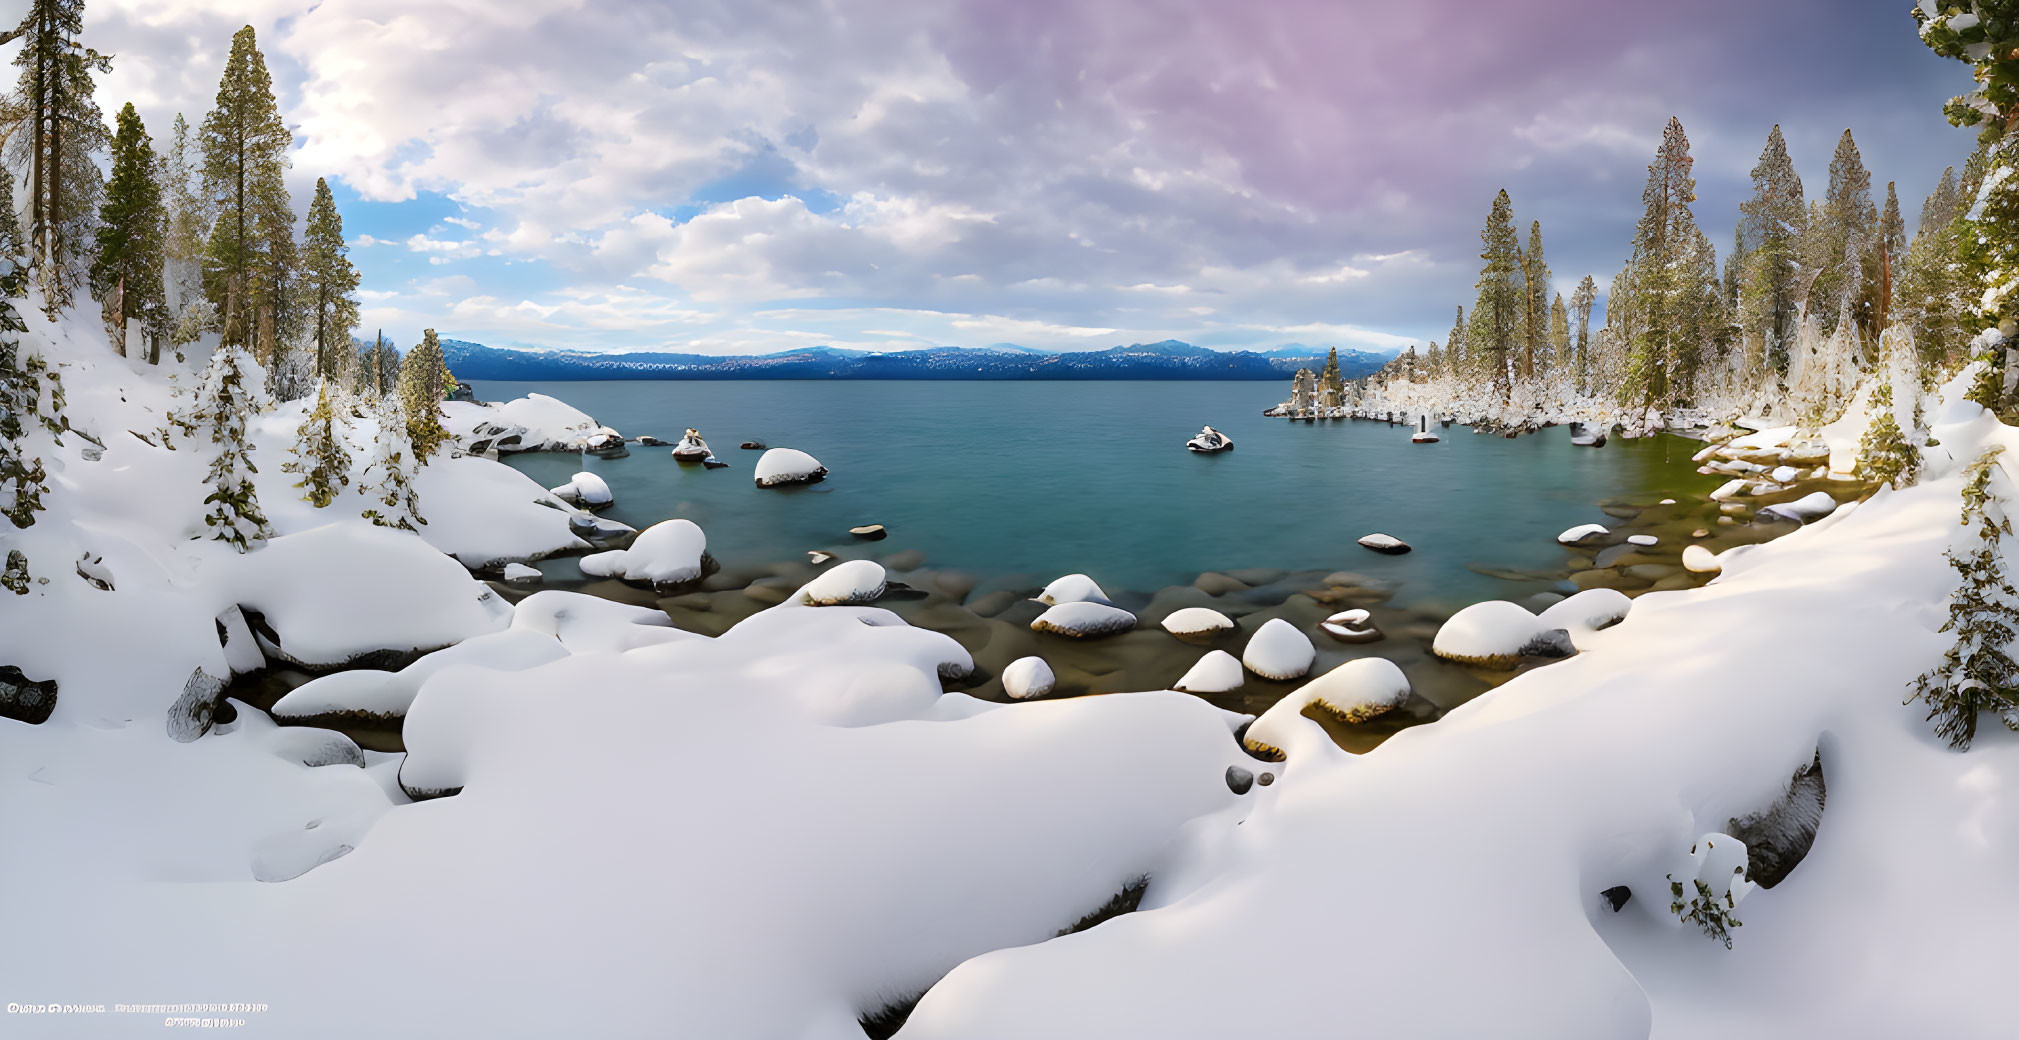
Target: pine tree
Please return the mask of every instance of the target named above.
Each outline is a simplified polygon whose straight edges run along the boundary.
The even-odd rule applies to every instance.
[[[1863,479],[1900,488],[1912,486],[1917,480],[1920,467],[1920,452],[1905,436],[1894,415],[1894,399],[1891,384],[1881,382],[1875,391],[1871,401],[1874,414],[1860,444],[1857,474]]]
[[[1962,202],[1955,167],[1951,166],[1945,169],[1936,187],[1924,202],[1916,229],[1916,235],[1936,226],[1947,225],[1957,217]]]
[[[1972,303],[1966,292],[1958,238],[1963,222],[1960,187],[1951,167],[1922,207],[1920,224],[1899,265],[1891,315],[1910,331],[1918,348],[1924,374],[1934,377],[1961,367],[1970,335],[1965,321]]]
[[[1767,358],[1776,374],[1785,374],[1788,362],[1785,346],[1793,340],[1800,303],[1796,267],[1800,244],[1808,223],[1802,183],[1791,162],[1778,124],[1772,130],[1758,162],[1752,170],[1753,196],[1742,204],[1739,237],[1744,257],[1741,296],[1745,312],[1756,315],[1759,323],[1746,331],[1763,344],[1771,344]]]
[[[1976,526],[1977,546],[1960,552],[1953,548],[1946,554],[1960,581],[1950,600],[1949,617],[1941,630],[1957,638],[1940,665],[1915,679],[1909,701],[1922,700],[1938,734],[1959,750],[1967,749],[1975,737],[1979,713],[1994,710],[2009,728],[2019,729],[2019,665],[2011,656],[2011,643],[2019,631],[2019,595],[2005,574],[2001,539],[2012,531],[2003,507],[2001,449],[1994,446],[1966,469],[1961,523],[1965,528]]]
[[[315,403],[298,430],[292,458],[283,467],[284,471],[298,474],[303,478],[294,485],[306,489],[303,499],[318,508],[325,508],[335,500],[341,487],[348,485],[352,461],[347,448],[347,424],[343,418],[346,412],[326,382],[319,387]]]
[[[1889,314],[1899,274],[1907,249],[1904,220],[1901,213],[1895,184],[1888,181],[1885,201],[1876,227],[1870,262],[1867,267],[1864,291],[1872,329],[1882,331],[1889,325]]]
[[[162,281],[166,216],[156,175],[156,160],[150,140],[131,102],[119,111],[113,151],[112,176],[106,188],[97,235],[98,257],[92,268],[92,286],[104,302],[112,342],[122,356],[126,355],[128,320],[139,317],[145,328],[159,328],[159,312],[164,309]]]
[[[1540,368],[1545,367],[1548,347],[1548,304],[1550,288],[1550,272],[1544,253],[1539,221],[1532,221],[1527,247],[1517,255],[1524,286],[1520,378],[1525,381],[1534,381]]]
[[[263,371],[243,347],[219,345],[204,371],[196,395],[195,410],[184,425],[199,430],[207,430],[217,451],[205,479],[212,492],[204,500],[209,509],[203,519],[212,539],[229,542],[241,552],[249,551],[272,534],[257,499],[252,477],[257,471],[251,460],[250,419],[268,404]]]
[[[435,329],[427,329],[422,343],[410,349],[401,364],[398,387],[415,463],[424,466],[449,436],[441,423],[443,416],[441,405],[453,383],[442,354]]]
[[[2019,33],[2019,5],[2012,0],[1977,0],[1970,4],[1920,4],[1914,11],[1922,42],[1938,55],[1971,64],[1977,87],[1969,94],[1951,99],[1944,111],[1953,125],[1979,127],[1979,152],[1965,168],[1962,195],[1969,210],[1967,232],[1959,237],[1967,277],[1982,294],[1973,301],[1977,315],[1994,323],[2012,316],[2011,295],[2019,286],[2011,272],[2019,271],[2019,152],[2007,138],[2019,119],[2019,49],[2011,45]]]
[[[362,516],[376,525],[411,531],[426,523],[420,514],[413,482],[417,465],[415,448],[409,439],[410,419],[404,412],[401,395],[389,395],[379,400],[377,411],[378,431],[374,444],[374,456],[361,475],[361,492],[380,505],[363,511]]]
[[[1580,282],[1572,297],[1571,308],[1576,320],[1576,336],[1574,346],[1574,389],[1580,397],[1589,392],[1588,373],[1589,369],[1590,321],[1596,302],[1596,287],[1594,278],[1588,273]]]
[[[1556,293],[1550,306],[1548,319],[1549,369],[1553,381],[1566,388],[1569,381],[1566,377],[1570,374],[1572,365],[1568,309],[1561,294]]]
[[[1609,297],[1608,321],[1621,317],[1619,327],[1631,351],[1620,400],[1636,408],[1651,409],[1674,403],[1688,388],[1688,379],[1695,367],[1702,326],[1700,286],[1702,239],[1690,207],[1696,196],[1689,142],[1678,119],[1670,118],[1643,192],[1644,213],[1637,225],[1625,273],[1629,292]]]
[[[83,0],[31,0],[25,17],[8,37],[20,36],[23,43],[13,62],[22,70],[16,89],[0,108],[0,138],[7,141],[11,163],[27,171],[30,258],[44,292],[44,306],[51,319],[70,305],[88,277],[91,232],[102,182],[94,156],[108,143],[102,117],[94,98],[93,73],[110,71],[110,58],[75,42],[83,23]]]
[[[1871,199],[1871,179],[1848,128],[1841,136],[1829,168],[1829,188],[1821,203],[1820,220],[1811,222],[1803,254],[1804,264],[1819,271],[1811,289],[1812,312],[1824,318],[1826,332],[1833,328],[1831,315],[1840,310],[1840,300],[1853,299],[1853,316],[1867,331],[1872,317],[1870,297],[1865,294],[1866,272],[1876,254],[1878,212]]]
[[[4,165],[0,165],[0,257],[15,257],[25,255],[27,246],[19,224],[14,197],[14,178]]]
[[[319,177],[305,228],[303,276],[313,304],[312,338],[317,374],[327,380],[337,376],[339,350],[349,351],[351,332],[358,320],[358,304],[355,293],[360,277],[348,257],[341,219],[326,181]]]
[[[1454,324],[1446,339],[1447,366],[1456,380],[1462,385],[1470,378],[1472,360],[1466,338],[1466,322],[1462,305],[1455,308]]]
[[[205,117],[200,132],[205,190],[217,212],[205,252],[204,291],[218,314],[224,344],[235,346],[258,345],[268,361],[277,338],[292,252],[292,213],[283,181],[292,137],[278,113],[270,79],[252,27],[246,25],[234,37],[213,110]]]
[[[214,321],[213,309],[203,295],[203,264],[207,237],[213,221],[212,201],[202,187],[199,148],[192,141],[187,120],[179,113],[172,126],[169,148],[162,158],[161,182],[168,215],[165,242],[164,296],[167,306],[165,325],[177,348],[192,342]]]
[[[1520,348],[1525,308],[1525,286],[1521,277],[1520,258],[1509,195],[1503,188],[1496,197],[1482,233],[1482,270],[1476,286],[1478,294],[1466,343],[1490,378],[1490,385],[1504,404],[1511,399],[1510,363]]]

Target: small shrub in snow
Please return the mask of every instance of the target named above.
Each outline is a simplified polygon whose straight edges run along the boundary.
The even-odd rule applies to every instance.
[[[346,446],[347,410],[334,404],[329,385],[325,380],[318,391],[315,405],[299,428],[292,458],[283,467],[284,471],[300,474],[302,479],[293,486],[306,489],[303,498],[318,508],[325,508],[334,501],[341,486],[348,486],[351,459]]]
[[[1935,723],[1936,733],[1958,749],[1967,749],[1974,738],[1979,712],[1994,710],[2008,727],[2019,731],[2019,664],[2011,657],[2010,646],[2019,629],[2019,595],[2005,574],[2001,538],[2012,530],[1992,483],[2003,470],[1997,458],[2003,449],[1993,447],[1969,466],[1963,491],[1962,526],[1977,526],[1977,546],[1961,553],[1952,548],[1947,555],[1961,581],[1950,602],[1949,617],[1940,631],[1955,634],[1956,640],[1940,665],[1915,679],[1909,702],[1919,699],[1928,705],[1928,720]]]
[[[374,457],[360,476],[371,480],[360,489],[382,506],[365,509],[361,515],[377,526],[392,527],[411,531],[427,523],[420,514],[413,484],[416,451],[408,437],[409,427],[397,396],[388,396],[379,403],[379,431],[374,447]]]
[[[1695,923],[1708,937],[1718,940],[1728,949],[1733,948],[1731,930],[1743,926],[1735,914],[1736,905],[1755,887],[1744,877],[1748,859],[1744,843],[1724,833],[1704,834],[1692,848],[1684,879],[1678,881],[1673,874],[1668,875],[1671,897],[1670,911],[1686,923]]]
[[[190,432],[206,431],[218,450],[205,479],[212,491],[204,501],[208,510],[203,520],[213,539],[229,542],[244,553],[271,535],[251,478],[257,471],[250,458],[252,443],[248,430],[250,418],[269,404],[264,385],[264,371],[242,346],[218,346],[202,375],[191,413],[177,422]]]
[[[1865,479],[1885,483],[1896,488],[1910,487],[1916,482],[1921,462],[1919,450],[1905,437],[1893,414],[1892,386],[1881,383],[1872,397],[1873,416],[1860,444],[1858,474]]]

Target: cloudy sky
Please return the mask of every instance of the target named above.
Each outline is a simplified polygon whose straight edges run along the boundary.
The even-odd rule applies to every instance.
[[[1520,221],[1542,220],[1549,259],[1565,294],[1585,272],[1604,281],[1623,259],[1647,165],[1668,115],[1682,118],[1698,157],[1699,218],[1722,249],[1768,127],[1781,122],[1806,183],[1819,190],[1836,135],[1851,127],[1879,184],[1896,179],[1910,220],[1944,166],[1966,155],[1969,135],[1942,122],[1940,102],[1968,86],[1966,71],[1919,46],[1905,0],[1572,0],[1362,3],[1357,0],[670,0],[89,0],[85,42],[118,55],[98,94],[107,114],[131,99],[160,140],[178,110],[196,123],[210,106],[234,29],[255,26],[296,141],[292,186],[301,210],[317,175],[331,180],[364,276],[365,323],[407,342],[424,326],[491,344],[749,353],[820,344],[882,349],[1006,341],[1059,350],[1174,337],[1227,348],[1299,342],[1381,349],[1443,336],[1477,276],[1478,228],[1498,187],[1511,191]]]

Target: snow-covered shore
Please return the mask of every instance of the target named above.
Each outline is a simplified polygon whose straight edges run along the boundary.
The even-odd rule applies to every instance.
[[[201,517],[201,455],[148,442],[171,405],[159,373],[116,357],[81,324],[53,330],[32,314],[30,338],[62,366],[72,422],[105,448],[71,438],[52,467],[49,510],[17,539],[46,583],[0,599],[0,662],[60,686],[54,714],[38,726],[0,717],[0,922],[0,980],[33,1001],[257,1002],[248,1035],[858,1037],[858,1020],[925,993],[900,1037],[1332,1035],[1581,1037],[2009,1035],[2001,994],[2018,928],[2019,738],[1988,730],[1968,754],[1950,752],[1903,697],[1912,677],[1939,660],[1963,462],[2019,435],[1955,396],[1931,417],[1942,448],[1919,487],[1881,492],[1768,544],[1725,552],[1709,587],[1642,595],[1620,625],[1579,635],[1575,658],[1522,674],[1444,717],[1353,756],[1302,715],[1276,720],[1285,762],[1256,762],[1234,738],[1246,719],[1168,690],[999,704],[942,689],[973,660],[958,643],[871,605],[806,606],[833,597],[796,594],[711,638],[651,623],[656,614],[559,591],[508,604],[468,569],[580,547],[569,506],[512,470],[480,457],[438,459],[420,471],[421,535],[371,527],[354,489],[323,511],[299,500],[280,464],[301,414],[284,406],[254,423],[259,490],[278,537],[248,555],[189,536]],[[231,609],[251,610],[284,651],[315,666],[461,644],[366,695],[405,713],[405,756],[347,750],[340,734],[274,724],[253,707],[183,743],[193,672],[223,679],[250,662],[217,635]],[[1772,807],[1798,770],[1820,758],[1829,794],[1812,850],[1782,883],[1750,894],[1729,952],[1668,912],[1668,882],[1700,837]],[[1146,877],[1139,910],[1073,934],[1062,933]],[[153,1034],[162,1016],[105,1012],[88,1035]],[[23,1035],[85,1035],[55,1015],[8,1022]],[[109,592],[70,572],[84,554],[102,557]],[[1633,895],[1616,914],[1601,893],[1622,886]],[[1232,769],[1270,777],[1235,792]]]

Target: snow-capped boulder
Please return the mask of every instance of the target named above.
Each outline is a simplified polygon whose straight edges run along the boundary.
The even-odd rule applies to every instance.
[[[1657,545],[1659,541],[1658,537],[1650,534],[1635,534],[1627,537],[1627,543],[1638,547],[1651,547]]]
[[[570,652],[621,652],[642,646],[704,638],[672,627],[671,619],[661,610],[627,604],[572,591],[542,590],[527,597],[515,605],[512,629],[527,630],[556,639]]]
[[[1299,678],[1308,673],[1315,659],[1315,649],[1307,636],[1288,621],[1277,618],[1268,621],[1251,636],[1242,656],[1242,663],[1248,670],[1261,677],[1281,681]]]
[[[1232,655],[1223,650],[1214,650],[1202,657],[1173,684],[1172,690],[1198,694],[1227,692],[1241,687],[1245,680],[1241,662]]]
[[[800,588],[787,602],[807,606],[833,606],[869,603],[883,595],[887,587],[886,571],[879,563],[867,560],[852,560],[837,564]]]
[[[1077,573],[1066,575],[1051,582],[1035,597],[1036,601],[1048,605],[1055,605],[1073,602],[1088,602],[1106,604],[1111,602],[1099,585],[1087,575]]]
[[[1115,634],[1133,629],[1137,621],[1135,615],[1126,610],[1103,603],[1082,600],[1061,603],[1052,606],[1031,623],[1031,630],[1073,638],[1090,638]]]
[[[1215,453],[1231,450],[1234,445],[1230,438],[1208,425],[1203,427],[1201,432],[1186,443],[1188,450],[1199,453]]]
[[[1827,492],[1817,491],[1794,501],[1768,506],[1760,510],[1761,513],[1781,517],[1803,523],[1807,523],[1827,516],[1838,507],[1835,501]]]
[[[1576,546],[1601,539],[1609,535],[1609,530],[1604,526],[1596,523],[1577,526],[1562,532],[1557,539],[1561,545]]]
[[[1792,483],[1803,476],[1803,471],[1795,467],[1782,465],[1774,468],[1770,474],[1771,479],[1782,484]]]
[[[1722,565],[1715,554],[1702,545],[1689,545],[1684,548],[1681,561],[1686,570],[1697,573],[1716,573],[1722,570]]]
[[[1595,588],[1579,592],[1547,607],[1537,616],[1536,621],[1544,632],[1563,628],[1574,635],[1602,630],[1623,620],[1631,609],[1632,599],[1618,590],[1607,588]]]
[[[551,493],[569,504],[591,509],[605,508],[614,504],[614,497],[606,481],[598,475],[584,471],[575,473],[568,483],[550,489]]]
[[[1174,636],[1187,641],[1208,641],[1221,632],[1235,628],[1234,621],[1222,613],[1207,607],[1189,607],[1173,611],[1162,620],[1161,627]]]
[[[1575,650],[1564,627],[1546,628],[1537,616],[1515,603],[1493,600],[1470,605],[1454,615],[1441,626],[1433,642],[1433,651],[1437,656],[1464,663],[1496,668],[1513,668],[1524,656],[1565,657]],[[1571,603],[1573,598],[1554,605],[1551,609]]]
[[[1321,629],[1334,639],[1349,644],[1371,643],[1383,639],[1383,634],[1371,624],[1371,612],[1364,609],[1352,609],[1330,615],[1321,624]]]
[[[808,453],[791,448],[773,448],[766,451],[759,459],[755,469],[755,481],[758,487],[788,486],[814,483],[824,479],[829,471]]]
[[[881,524],[870,524],[850,528],[849,534],[853,537],[861,540],[872,541],[884,540],[888,535],[887,528]]]
[[[30,680],[17,666],[0,666],[0,718],[8,718],[35,725],[45,722],[52,712],[57,699],[58,685],[54,680]]]
[[[503,569],[503,580],[511,584],[531,584],[540,582],[542,578],[541,572],[536,568],[521,563],[507,563]]]
[[[1243,740],[1251,750],[1267,755],[1285,755],[1296,742],[1292,731],[1302,725],[1297,720],[1308,707],[1316,705],[1349,724],[1357,724],[1389,712],[1408,700],[1412,687],[1399,667],[1384,658],[1361,658],[1337,666],[1277,702],[1248,727]]]
[[[177,743],[186,743],[195,740],[210,730],[215,710],[225,685],[224,679],[211,675],[199,665],[186,680],[182,692],[168,710],[165,731]],[[33,724],[42,720],[15,715],[5,710],[4,686],[0,686],[0,715],[20,718]],[[46,707],[53,707],[54,691],[52,682]],[[15,704],[21,703],[18,698],[23,691],[16,687]],[[6,674],[0,672],[0,684],[5,684]]]
[[[282,696],[269,711],[274,719],[290,722],[335,725],[380,722],[404,717],[425,680],[448,668],[462,666],[514,672],[567,657],[570,651],[551,635],[532,628],[516,627],[478,637],[427,655],[401,670],[353,669],[317,677]]]
[[[1399,555],[1409,553],[1413,549],[1408,544],[1392,536],[1382,533],[1371,533],[1358,539],[1358,544],[1375,552],[1391,555]]]
[[[1711,492],[1709,498],[1714,501],[1723,501],[1741,493],[1747,487],[1748,483],[1745,479],[1734,478]]]
[[[676,461],[698,463],[712,455],[712,451],[695,428],[687,428],[682,438],[672,449],[671,454]]]
[[[655,590],[666,591],[698,582],[712,569],[713,560],[706,551],[706,537],[701,528],[688,519],[676,518],[655,524],[641,532],[628,548],[587,555],[579,560],[580,570],[591,576],[616,578],[632,583],[652,586]]]
[[[1005,693],[1013,699],[1022,700],[1041,698],[1050,693],[1055,685],[1055,677],[1051,669],[1043,659],[1035,656],[1026,656],[1013,662],[1004,669],[1001,678]]]

